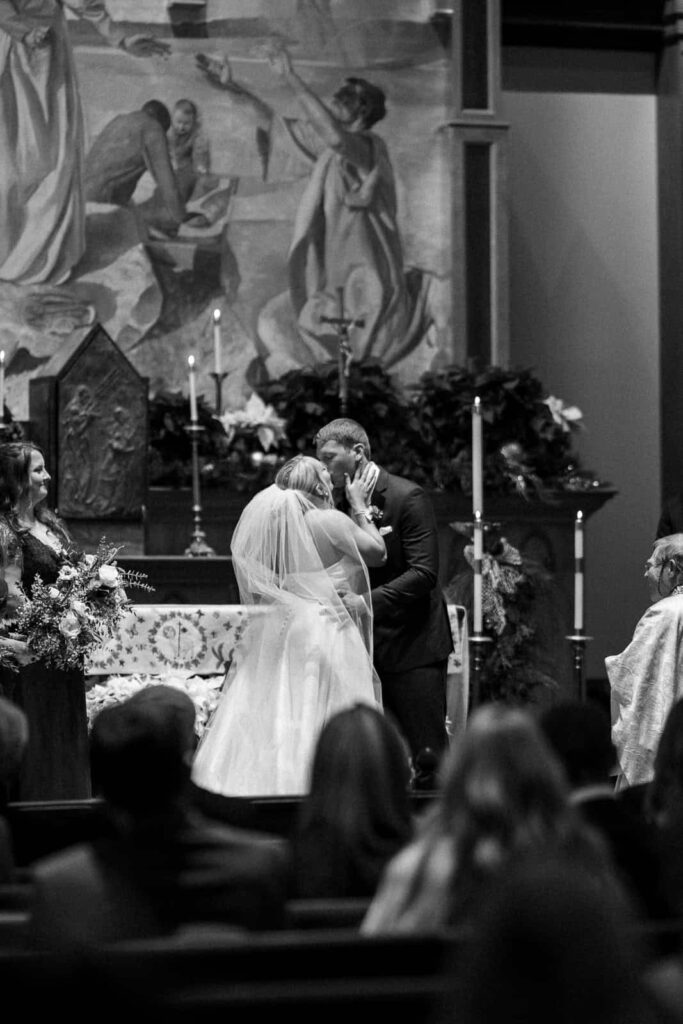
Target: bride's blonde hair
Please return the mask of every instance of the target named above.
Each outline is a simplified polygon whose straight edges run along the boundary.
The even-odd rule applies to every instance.
[[[334,505],[331,487],[323,478],[324,465],[311,456],[297,455],[282,466],[275,477],[275,484],[282,489],[294,489],[326,500],[330,505]]]

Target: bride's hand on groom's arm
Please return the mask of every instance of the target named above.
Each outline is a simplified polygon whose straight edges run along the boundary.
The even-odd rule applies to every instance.
[[[363,597],[355,593],[348,591],[342,591],[339,595],[344,606],[351,616],[354,618],[359,614],[366,611],[366,605]]]
[[[366,604],[363,598],[359,595],[350,591],[337,591],[338,595],[347,612],[352,619],[356,620],[359,615],[367,610]],[[347,624],[348,619],[340,619],[338,608],[322,604],[320,608],[320,613],[323,617],[327,617],[336,620],[340,629]]]

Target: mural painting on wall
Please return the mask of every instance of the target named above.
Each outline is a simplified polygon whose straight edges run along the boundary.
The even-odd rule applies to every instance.
[[[186,389],[187,354],[197,357],[199,392],[213,398],[212,311],[220,308],[224,406],[243,407],[254,380],[329,358],[336,353],[336,336],[327,319],[343,312],[364,324],[352,330],[351,345],[355,357],[374,356],[406,383],[453,355],[449,335],[450,183],[447,120],[450,69],[446,45],[435,27],[436,3],[419,0],[217,0],[161,3],[151,0],[0,0],[0,345],[7,354],[6,403],[16,419],[28,418],[28,381],[73,333],[99,321],[150,386],[150,391]]]

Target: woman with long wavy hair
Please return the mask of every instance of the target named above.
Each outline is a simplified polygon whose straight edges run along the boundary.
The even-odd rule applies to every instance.
[[[0,692],[22,708],[28,719],[28,743],[14,799],[26,800],[73,799],[89,797],[91,792],[89,766],[87,720],[83,673],[51,670],[49,677],[44,665],[32,658],[21,641],[3,638],[2,645],[10,649],[22,666],[18,673],[6,668],[0,669]],[[0,619],[12,620],[30,593],[36,576],[46,584],[54,583],[66,561],[74,552],[73,542],[65,524],[46,504],[50,478],[41,448],[29,442],[13,442],[0,445]]]
[[[568,802],[568,786],[562,769],[529,712],[497,704],[484,705],[473,713],[461,742],[447,753],[442,766],[440,791],[419,825],[417,838],[390,862],[363,923],[364,933],[434,931],[470,922],[490,884],[511,863],[542,850],[563,852],[586,864],[598,885],[616,885],[609,858],[597,835],[584,825]]]
[[[412,838],[413,820],[410,792],[410,750],[392,716],[366,704],[357,704],[340,711],[326,722],[317,741],[311,771],[309,791],[302,800],[292,839],[293,859],[293,895],[298,898],[372,897],[386,863]]]

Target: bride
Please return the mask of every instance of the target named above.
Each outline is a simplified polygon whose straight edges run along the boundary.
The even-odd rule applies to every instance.
[[[314,458],[301,455],[289,460],[278,473],[274,484],[257,494],[243,511],[232,538],[231,552],[242,603],[251,606],[247,625],[228,671],[219,703],[199,745],[193,765],[193,779],[199,786],[229,795],[295,795],[308,791],[308,772],[319,731],[332,714],[355,703],[379,704],[379,683],[372,662],[372,614],[367,566],[379,566],[387,559],[384,541],[370,516],[358,515],[354,521],[333,506],[330,472]],[[366,513],[367,482],[362,473],[352,480],[346,477],[346,493],[352,513]]]

